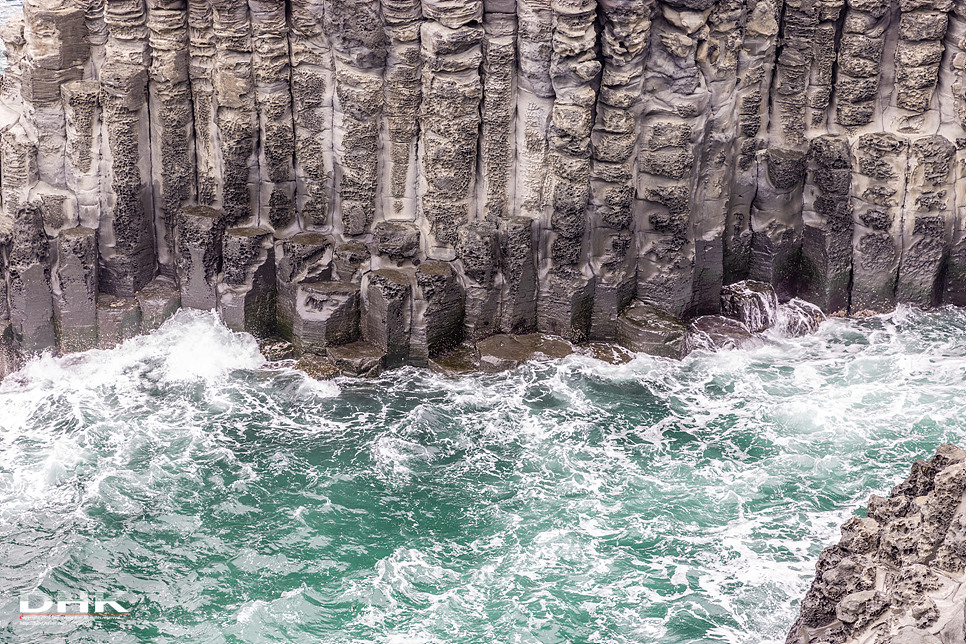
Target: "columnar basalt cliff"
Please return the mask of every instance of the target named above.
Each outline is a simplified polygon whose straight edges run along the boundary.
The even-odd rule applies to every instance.
[[[9,63],[0,90],[0,328],[18,353],[108,346],[177,305],[216,310],[232,328],[283,337],[305,351],[320,354],[383,356],[386,364],[422,363],[459,343],[501,333],[550,332],[571,341],[616,340],[647,350],[647,329],[722,312],[722,287],[749,279],[771,285],[781,303],[798,297],[833,315],[879,313],[905,302],[923,306],[966,303],[966,0],[26,0],[23,14],[2,28]]]

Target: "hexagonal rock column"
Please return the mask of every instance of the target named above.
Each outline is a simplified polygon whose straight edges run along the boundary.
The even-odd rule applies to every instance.
[[[463,339],[464,294],[456,275],[448,263],[435,261],[428,261],[421,263],[415,273],[417,290],[414,300],[411,346],[411,360],[417,364],[427,366],[428,359],[459,344]]]
[[[244,331],[263,338],[274,332],[276,325],[276,307],[277,297],[275,269],[274,238],[270,232],[260,228],[233,228],[226,231],[223,240],[223,260],[224,274],[218,287],[219,299],[219,311],[222,319],[229,328],[235,331]]]
[[[19,367],[19,359],[13,347],[13,337],[12,326],[9,320],[0,319],[0,382],[7,376],[15,372]]]
[[[465,300],[465,324],[467,336],[474,339],[485,337],[497,331],[500,323],[500,289],[497,282],[500,264],[499,259],[499,242],[496,228],[490,221],[477,221],[461,227],[458,232],[457,250],[466,287]]]
[[[512,217],[500,221],[499,231],[501,272],[504,280],[501,298],[502,310],[501,319],[501,331],[508,333],[524,333],[536,330],[537,286],[537,274],[534,256],[533,221],[530,217]]]
[[[363,277],[362,288],[362,335],[367,342],[386,353],[385,361],[387,368],[402,365],[410,356],[410,337],[412,321],[412,307],[411,284],[409,277],[404,272],[388,269],[369,272]]]
[[[218,275],[222,267],[222,229],[220,223],[223,214],[218,211],[204,206],[192,206],[183,209],[178,226],[178,272],[181,290],[182,307],[210,310],[216,307],[217,301],[217,289]]]
[[[853,222],[850,192],[852,173],[851,155],[848,141],[844,137],[822,136],[812,140],[807,184],[805,185],[803,220],[804,228],[802,286],[799,295],[831,313],[847,313],[849,301],[849,288],[852,270],[852,254]]]
[[[138,292],[136,298],[142,314],[142,331],[147,333],[157,329],[169,318],[173,316],[181,306],[181,296],[179,287],[170,278],[159,276]]]
[[[295,313],[293,324],[294,343],[300,351],[324,354],[326,347],[350,343],[358,338],[360,333],[360,287],[355,284],[340,282],[302,282],[297,286]]]
[[[142,331],[142,315],[137,299],[133,297],[120,297],[104,294],[99,294],[97,303],[98,349],[110,349],[126,340],[139,335]]]
[[[635,352],[641,352],[660,357],[681,358],[684,354],[684,343],[687,327],[680,319],[651,305],[636,303],[626,310],[618,317],[617,343]]]
[[[62,352],[84,351],[96,347],[98,339],[96,306],[97,292],[97,243],[95,231],[85,226],[64,230],[56,240],[56,261],[52,275],[52,286],[54,294],[54,322],[59,345]]]
[[[28,353],[39,352],[56,345],[52,314],[52,297],[50,284],[49,243],[43,231],[39,209],[28,206],[18,212],[14,222],[14,232],[9,254],[9,286],[10,320],[12,324],[14,346],[18,351]]]
[[[150,122],[145,95],[147,76],[144,67],[125,63],[109,62],[100,69],[102,120],[109,154],[102,165],[101,188],[101,219],[98,236],[100,251],[99,290],[104,293],[130,297],[153,279],[156,273],[152,195],[150,179],[150,139],[148,131]]]
[[[297,285],[304,281],[327,281],[331,278],[332,250],[333,244],[332,239],[324,235],[312,233],[302,233],[285,240],[280,240],[275,243],[276,276],[278,293],[277,316],[277,330],[281,337],[291,342],[295,341],[293,327],[296,316],[296,307]]]

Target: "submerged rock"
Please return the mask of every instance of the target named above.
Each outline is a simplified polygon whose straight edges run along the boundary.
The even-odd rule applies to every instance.
[[[870,496],[866,518],[854,516],[842,526],[840,542],[823,550],[816,565],[817,575],[801,606],[800,615],[787,637],[786,644],[860,644],[951,643],[964,641],[964,602],[966,598],[966,483],[966,451],[952,445],[942,445],[931,460],[914,462],[910,476],[892,490],[888,498]]]
[[[659,357],[680,358],[686,353],[684,343],[687,332],[687,326],[678,318],[653,306],[645,304],[635,304],[623,312],[618,318],[617,339],[619,344],[632,351],[645,353]]]
[[[770,328],[776,323],[778,315],[778,298],[772,286],[766,283],[752,280],[747,280],[724,286],[721,292],[721,307],[723,315],[740,321],[752,332],[761,332]]]
[[[750,332],[743,323],[733,319],[721,316],[702,316],[692,321],[688,324],[684,347],[684,352],[689,353],[700,349],[712,351],[747,348],[762,342],[761,338]]]

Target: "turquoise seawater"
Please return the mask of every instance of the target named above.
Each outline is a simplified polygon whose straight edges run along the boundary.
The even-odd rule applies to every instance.
[[[181,313],[153,335],[134,339],[113,350],[37,360],[0,385],[0,642],[173,642],[471,643],[782,642],[812,578],[816,555],[837,539],[838,527],[873,493],[885,493],[942,442],[965,442],[966,311],[900,311],[863,321],[831,320],[815,335],[796,340],[777,338],[757,350],[694,354],[682,362],[642,357],[618,367],[580,356],[526,365],[508,373],[450,378],[407,367],[376,380],[316,382],[291,369],[266,367],[252,337],[229,333],[210,313]],[[81,592],[117,602],[130,616],[21,616],[20,597],[74,598]]]

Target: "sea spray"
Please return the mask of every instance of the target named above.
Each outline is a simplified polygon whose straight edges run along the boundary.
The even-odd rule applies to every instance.
[[[153,335],[130,340],[114,350],[35,360],[0,386],[0,584],[0,640],[22,640],[312,642],[782,642],[812,578],[818,551],[837,539],[838,527],[874,492],[882,494],[907,473],[908,464],[946,442],[962,442],[966,420],[961,401],[966,369],[966,312],[902,309],[887,317],[826,321],[815,335],[792,339],[772,334],[756,349],[696,353],[681,362],[643,357],[616,367],[578,354],[559,361],[530,363],[507,373],[447,378],[414,367],[393,371],[376,380],[313,381],[299,372],[264,363],[251,337],[229,332],[209,313],[182,312]],[[53,597],[86,591],[119,598],[131,616],[50,623],[19,619],[19,595],[33,591]]]

